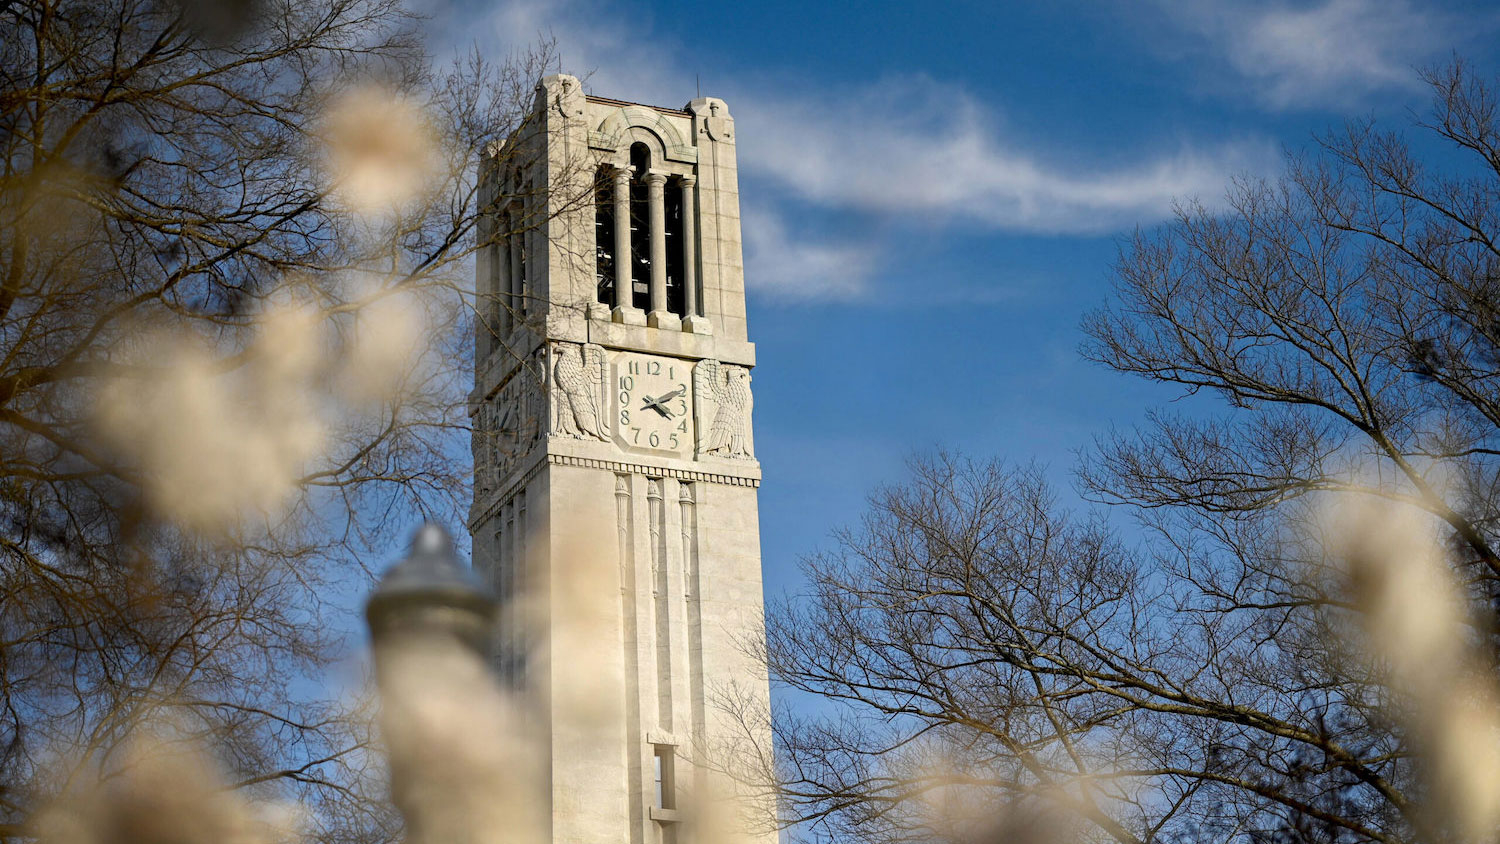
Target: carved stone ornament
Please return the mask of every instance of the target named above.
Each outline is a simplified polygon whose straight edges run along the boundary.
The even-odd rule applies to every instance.
[[[696,455],[738,459],[754,459],[751,425],[752,400],[749,371],[744,367],[707,359],[698,363],[694,370],[694,382],[697,440]]]
[[[579,439],[609,440],[606,428],[605,353],[600,345],[557,342],[551,345],[551,435]]]
[[[732,142],[734,135],[734,122],[732,118],[720,115],[720,105],[716,102],[711,102],[709,108],[710,115],[705,121],[705,126],[709,135],[713,140],[721,142]]]
[[[479,492],[485,494],[496,491],[500,485],[540,441],[544,425],[545,411],[542,377],[545,364],[544,356],[539,353],[517,369],[498,391],[482,403],[476,415],[474,432]]]

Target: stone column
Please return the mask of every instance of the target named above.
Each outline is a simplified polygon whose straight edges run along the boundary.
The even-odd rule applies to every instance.
[[[614,224],[615,232],[615,305],[611,318],[616,323],[642,325],[646,322],[644,313],[633,306],[633,284],[632,271],[633,255],[630,225],[630,176],[634,168],[628,166],[615,169],[613,183]]]
[[[696,178],[692,175],[686,175],[681,178],[683,227],[683,274],[685,313],[682,323],[683,330],[694,334],[712,334],[709,319],[698,314],[697,291],[697,257],[696,253],[697,237]]]
[[[668,311],[666,292],[666,250],[664,188],[667,176],[665,172],[653,169],[648,171],[645,177],[648,186],[651,266],[650,291],[650,310],[647,317],[647,325],[657,328],[680,329],[680,318]]]

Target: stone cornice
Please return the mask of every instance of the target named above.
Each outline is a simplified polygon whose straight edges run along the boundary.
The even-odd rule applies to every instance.
[[[650,477],[669,477],[682,481],[754,488],[759,488],[758,463],[747,462],[745,467],[755,474],[732,474],[707,470],[674,468],[631,461],[588,457],[556,453],[547,453],[539,449],[525,459],[485,502],[476,501],[468,520],[471,531],[489,518],[546,466],[553,465],[598,469],[619,473],[638,474]]]
[[[755,488],[759,486],[760,479],[749,476],[725,474],[707,471],[679,469],[621,461],[582,457],[559,454],[549,454],[546,462],[550,464],[602,469],[633,474],[640,474],[652,477],[671,477],[682,481],[712,483]]]

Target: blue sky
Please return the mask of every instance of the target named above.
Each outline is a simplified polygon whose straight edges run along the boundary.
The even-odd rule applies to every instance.
[[[1395,128],[1427,100],[1413,70],[1461,53],[1487,75],[1500,74],[1500,9],[1481,4],[1353,0],[1256,4],[1223,2],[875,3],[623,3],[454,0],[433,10],[433,37],[498,55],[547,33],[559,39],[566,71],[583,77],[592,94],[677,107],[701,92],[725,98],[737,120],[751,338],[757,343],[755,440],[765,475],[760,501],[767,591],[795,588],[798,557],[828,543],[831,528],[857,520],[872,486],[899,478],[906,454],[939,446],[1047,464],[1065,494],[1075,450],[1111,426],[1129,426],[1174,395],[1085,363],[1077,355],[1079,317],[1108,297],[1109,267],[1121,234],[1162,222],[1177,197],[1215,203],[1232,175],[1276,176],[1284,149],[1304,149],[1314,134],[1350,116],[1371,116]]]

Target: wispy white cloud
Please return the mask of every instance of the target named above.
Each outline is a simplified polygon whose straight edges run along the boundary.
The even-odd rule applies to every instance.
[[[1274,109],[1324,106],[1347,107],[1362,103],[1375,95],[1414,91],[1421,86],[1413,69],[1438,57],[1472,31],[1473,24],[1493,28],[1495,21],[1471,20],[1469,32],[1462,31],[1452,16],[1430,5],[1414,5],[1406,0],[1323,0],[1311,3],[1246,4],[1229,0],[1158,0],[1171,18],[1205,41],[1212,55],[1223,57],[1231,71],[1251,84],[1255,98]]]
[[[739,125],[741,174],[801,202],[796,214],[837,213],[903,218],[934,230],[952,224],[988,231],[1062,234],[1107,232],[1164,219],[1176,198],[1197,197],[1213,204],[1232,173],[1273,169],[1277,154],[1268,142],[1247,139],[1180,144],[1169,150],[1055,149],[1005,136],[1001,115],[951,83],[908,77],[839,90],[794,88],[783,85],[714,84],[712,93],[726,97]],[[500,41],[550,34],[558,39],[568,71],[585,75],[591,91],[634,100],[678,106],[692,93],[693,77],[681,47],[588,0],[513,0],[446,16],[458,38]],[[771,295],[809,299],[858,299],[868,291],[882,254],[879,233],[860,241],[812,240],[772,195],[744,213],[750,288]]]
[[[431,50],[439,55],[463,51],[476,44],[482,52],[496,57],[545,39],[556,39],[564,72],[581,77],[589,92],[659,105],[682,106],[692,95],[693,73],[681,69],[680,45],[653,35],[644,21],[621,14],[619,7],[610,7],[594,0],[413,0],[426,18]]]
[[[783,300],[856,300],[866,295],[881,252],[879,245],[873,242],[794,238],[781,215],[769,205],[757,204],[742,207],[742,232],[746,250],[745,260],[748,278],[752,279],[760,291]]]
[[[1132,156],[1089,156],[1079,153],[1068,161],[1007,142],[996,128],[997,118],[960,90],[923,80],[888,82],[847,96],[809,100],[787,95],[750,93],[730,104],[742,127],[741,166],[776,181],[805,201],[876,214],[900,214],[933,226],[956,221],[1006,231],[1057,233],[1101,232],[1158,220],[1169,214],[1174,198],[1199,197],[1210,204],[1218,200],[1230,174],[1274,167],[1275,151],[1267,142],[1239,141]]]

